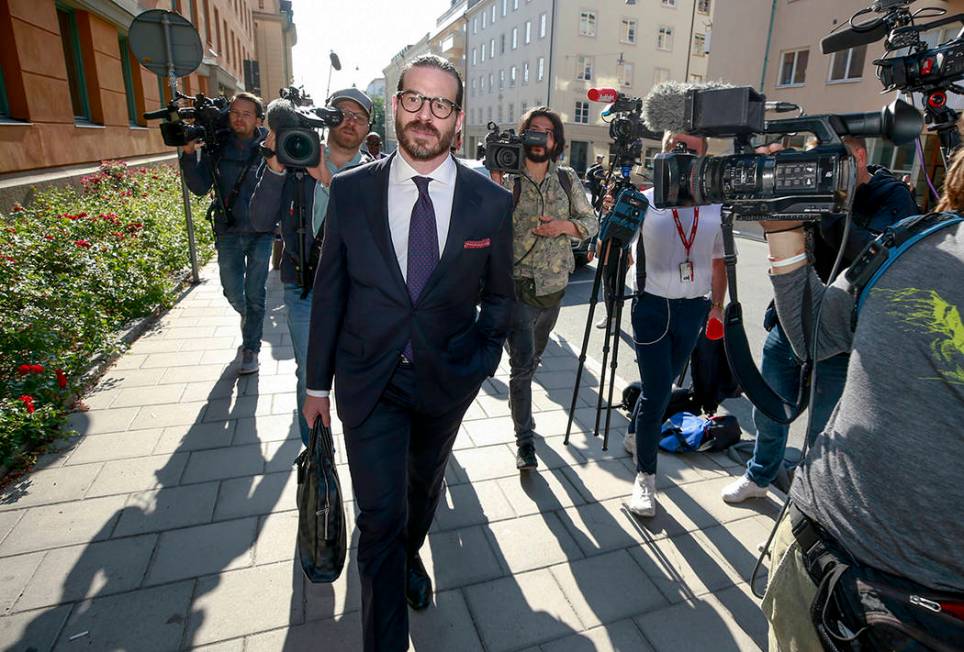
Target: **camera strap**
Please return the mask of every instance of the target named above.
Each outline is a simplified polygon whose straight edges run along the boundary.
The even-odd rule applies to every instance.
[[[516,175],[513,181],[513,187],[512,191],[513,201],[513,211],[515,210],[521,198],[523,176],[530,181],[534,185],[541,196],[541,191],[536,183],[526,175]],[[572,200],[571,196],[572,188],[572,180],[567,173],[560,168],[556,169],[559,182],[565,193],[569,204],[569,213],[571,217],[572,205]],[[518,265],[530,255],[539,241],[538,235],[529,248],[518,260],[514,261],[513,266]]]
[[[260,151],[258,146],[252,146],[249,156],[234,184],[228,196],[224,202],[224,209],[230,216],[234,204],[239,196],[242,183],[256,160],[260,157]]]

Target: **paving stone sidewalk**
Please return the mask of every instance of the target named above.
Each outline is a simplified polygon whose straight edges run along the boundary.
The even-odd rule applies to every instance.
[[[276,271],[271,274],[260,373],[239,378],[235,360],[240,338],[238,318],[221,295],[215,266],[207,266],[201,284],[192,290],[112,367],[70,422],[81,435],[41,460],[36,470],[0,492],[0,648],[11,650],[317,650],[361,650],[360,589],[354,560],[355,532],[346,573],[333,585],[308,584],[293,559],[297,517],[292,462],[301,447],[295,420],[294,363]],[[626,511],[635,466],[621,446],[627,419],[615,411],[609,452],[591,434],[599,369],[591,362],[584,377],[570,446],[562,445],[578,359],[578,344],[552,338],[534,387],[540,470],[520,477],[514,466],[514,439],[507,401],[508,368],[505,361],[468,411],[446,474],[447,493],[422,554],[436,584],[435,606],[410,618],[414,649],[426,651],[765,650],[767,626],[746,581],[779,508],[781,495],[733,507],[720,501],[720,488],[743,470],[723,455],[659,456],[660,509],[656,519],[638,520]],[[352,499],[341,429],[335,422],[336,448],[348,501]]]

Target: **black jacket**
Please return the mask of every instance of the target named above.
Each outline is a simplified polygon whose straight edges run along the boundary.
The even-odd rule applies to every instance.
[[[394,155],[341,173],[332,182],[320,263],[315,277],[307,360],[307,389],[329,390],[335,378],[338,415],[347,427],[356,427],[368,417],[394,372],[407,341],[412,340],[418,394],[427,401],[423,408],[431,415],[443,415],[475,394],[485,378],[495,373],[510,325],[514,298],[512,274],[512,194],[458,162],[450,224],[444,252],[417,302],[413,305],[395,255],[388,220],[388,183]]]
[[[257,229],[271,231],[280,222],[282,236],[285,246],[285,252],[281,266],[281,278],[283,283],[299,283],[299,273],[297,267],[300,263],[302,247],[299,234],[299,216],[295,210],[298,182],[293,175],[273,173],[265,164],[260,172],[257,186],[251,198],[250,208],[251,220]],[[306,172],[301,183],[303,212],[305,221],[303,250],[307,258],[315,244],[315,240],[312,225],[312,214],[316,180]]]

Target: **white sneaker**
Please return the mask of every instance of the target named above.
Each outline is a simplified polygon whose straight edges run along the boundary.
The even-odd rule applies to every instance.
[[[762,498],[767,496],[768,492],[768,488],[759,486],[744,474],[743,476],[724,487],[721,492],[722,499],[726,502],[732,504],[739,503],[751,498]]]
[[[641,517],[651,517],[655,516],[656,510],[656,491],[655,484],[656,478],[655,474],[648,474],[639,472],[637,475],[634,483],[632,497],[628,507],[629,511]]]

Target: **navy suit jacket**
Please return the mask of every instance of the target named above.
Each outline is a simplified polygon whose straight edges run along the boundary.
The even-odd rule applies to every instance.
[[[357,427],[370,415],[391,377],[407,342],[412,340],[419,408],[432,415],[444,414],[474,396],[486,377],[495,374],[510,325],[514,296],[512,273],[512,194],[478,173],[458,163],[452,211],[446,243],[439,262],[417,302],[413,306],[394,251],[388,221],[388,186],[392,156],[335,175],[331,187],[321,255],[314,282],[306,376],[308,389],[330,390],[334,378],[338,416],[347,427]]]

